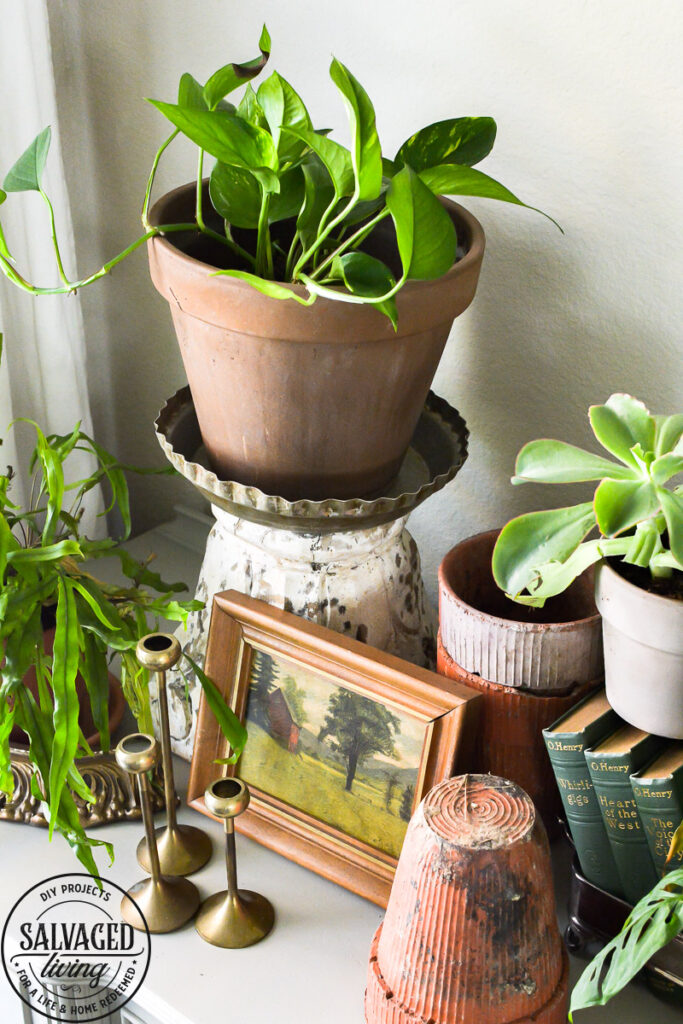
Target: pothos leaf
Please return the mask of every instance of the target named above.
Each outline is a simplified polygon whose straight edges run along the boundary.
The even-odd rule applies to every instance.
[[[456,235],[452,220],[439,201],[408,165],[392,178],[386,194],[386,203],[394,222],[398,246],[405,278],[430,279],[442,276],[454,263],[456,252]]]
[[[271,40],[267,29],[264,24],[259,41],[260,57],[241,64],[233,62],[227,64],[214,73],[208,80],[203,91],[204,98],[209,109],[214,109],[221,99],[239,87],[257,76],[265,66],[270,55],[271,47]]]
[[[492,149],[496,135],[496,123],[492,117],[461,117],[439,121],[420,130],[400,146],[394,161],[399,167],[403,164],[408,164],[417,172],[427,168],[445,164],[459,164],[471,166],[482,160]]]
[[[339,60],[333,59],[330,68],[330,77],[341,93],[348,113],[352,137],[351,156],[356,182],[356,198],[360,200],[373,199],[379,195],[382,183],[382,165],[381,148],[376,128],[374,108],[365,90],[346,67]]]
[[[49,150],[51,138],[51,129],[49,125],[39,134],[35,138],[5,176],[3,187],[6,192],[40,191],[42,186],[42,176],[45,166]]]
[[[0,256],[4,257],[7,260],[13,260],[7,245],[1,223],[0,225]],[[4,203],[7,197],[7,193],[0,189],[0,206]]]
[[[216,275],[230,276],[245,281],[262,293],[272,298],[283,300],[293,300],[308,307],[315,300],[315,296],[303,296],[299,294],[291,287],[285,286],[273,281],[266,280],[248,272],[233,270],[216,271]]]

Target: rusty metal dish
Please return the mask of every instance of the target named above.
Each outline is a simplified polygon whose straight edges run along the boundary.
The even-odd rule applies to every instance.
[[[231,514],[253,522],[308,533],[317,533],[364,529],[407,516],[425,500],[453,479],[466,460],[469,431],[463,418],[450,404],[430,391],[399,473],[385,494],[358,498],[290,501],[282,497],[266,494],[257,488],[234,481],[221,481],[211,469],[202,442],[190,389],[186,385],[167,401],[155,422],[156,435],[161,447],[174,468],[199,490],[208,501]]]

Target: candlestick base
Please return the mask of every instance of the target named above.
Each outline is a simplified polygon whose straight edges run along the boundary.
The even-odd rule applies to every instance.
[[[190,875],[197,871],[208,862],[212,854],[212,844],[208,835],[200,829],[193,826],[178,825],[158,827],[155,831],[162,875],[171,877]],[[143,838],[137,848],[137,861],[144,870],[151,873],[151,868],[146,838]]]
[[[263,896],[254,892],[240,889],[235,894],[224,891],[212,895],[201,906],[195,925],[197,931],[202,938],[211,944],[224,948],[243,948],[259,942],[268,935],[274,924],[274,909],[270,902]]]
[[[121,913],[125,921],[138,930],[145,929],[139,916],[141,912],[151,933],[166,933],[179,929],[195,915],[200,901],[199,892],[193,883],[184,878],[167,878],[163,876],[156,880],[152,878],[142,880],[131,887],[123,898],[121,904]]]

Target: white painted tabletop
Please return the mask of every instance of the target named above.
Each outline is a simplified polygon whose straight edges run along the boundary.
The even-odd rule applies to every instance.
[[[276,908],[276,928],[266,940],[250,949],[230,951],[216,948],[202,941],[191,924],[170,935],[153,936],[151,963],[147,978],[130,1007],[143,1019],[160,1024],[217,1024],[217,1020],[249,1024],[362,1024],[367,957],[371,939],[383,912],[370,903],[238,835],[238,884],[267,894]],[[81,870],[71,851],[58,836],[49,846],[46,831],[12,823],[0,822],[0,920],[2,924],[20,893],[50,875]],[[622,1024],[681,1024],[682,1012],[661,1003],[641,986],[632,986],[608,1006],[576,1015],[577,1024],[618,1021]],[[106,855],[98,858],[104,875],[126,888],[143,876],[134,856],[142,831],[140,825],[121,823],[96,829],[97,837],[113,841],[117,855],[113,868],[106,868]],[[186,808],[180,808],[179,819],[205,827],[214,841],[214,855],[209,865],[193,876],[203,898],[225,887],[222,829],[218,824]],[[22,1023],[21,1004],[0,970],[0,1023]],[[568,855],[560,842],[553,849],[560,898],[560,923],[563,928],[564,881],[568,876]],[[176,760],[177,788],[185,786],[187,764]],[[584,961],[572,959],[572,981],[579,975]]]

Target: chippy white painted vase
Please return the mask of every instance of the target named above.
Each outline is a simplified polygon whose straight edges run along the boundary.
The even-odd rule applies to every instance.
[[[210,533],[195,597],[205,602],[205,609],[190,616],[187,627],[177,630],[178,639],[193,659],[204,663],[213,594],[232,589],[282,608],[419,665],[433,668],[435,653],[435,613],[425,598],[418,548],[406,528],[407,516],[373,528],[324,533],[304,533],[246,521],[212,505],[216,521]],[[169,674],[170,720],[174,751],[187,759],[191,758],[201,687],[192,674],[174,671]]]

